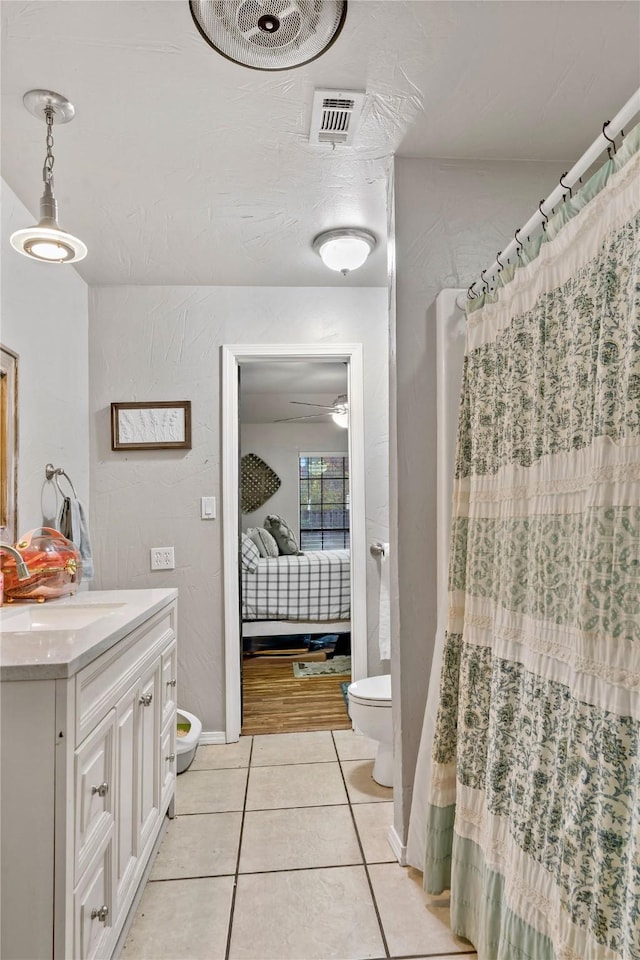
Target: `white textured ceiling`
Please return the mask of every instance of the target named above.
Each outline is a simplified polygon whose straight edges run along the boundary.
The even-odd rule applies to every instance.
[[[85,240],[91,252],[78,271],[91,284],[385,285],[386,281],[386,197],[388,173],[394,151],[407,156],[575,161],[640,83],[639,5],[635,2],[542,2],[436,2],[432,0],[350,0],[344,30],[326,54],[301,68],[275,73],[247,69],[222,58],[202,40],[194,26],[186,0],[13,0],[2,4],[2,174],[36,218],[44,148],[44,125],[24,111],[21,95],[30,88],[47,87],[68,96],[76,106],[76,120],[55,130],[55,185],[62,225]],[[316,147],[307,143],[312,100],[315,87],[364,89],[367,95],[361,128],[353,148]],[[381,241],[366,266],[346,279],[325,269],[310,245],[318,231],[348,225],[369,228]]]
[[[326,423],[331,412],[326,409],[327,417],[316,418],[315,415],[324,413],[323,407],[330,407],[337,396],[347,394],[347,364],[322,361],[282,361],[268,360],[263,362],[252,362],[241,364],[240,389],[240,421],[247,423],[271,423],[283,418],[315,416],[311,423]]]

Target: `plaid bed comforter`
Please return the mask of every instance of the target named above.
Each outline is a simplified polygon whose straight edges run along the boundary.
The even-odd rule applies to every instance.
[[[276,558],[261,558],[257,563],[256,572],[242,568],[242,619],[247,621],[262,620],[279,620],[319,622],[337,620],[348,620],[350,616],[350,558],[348,549],[327,551],[313,551],[297,556],[280,556]]]

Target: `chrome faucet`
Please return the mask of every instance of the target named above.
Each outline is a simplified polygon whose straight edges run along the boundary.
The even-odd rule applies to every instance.
[[[10,545],[0,543],[0,552],[9,554],[15,558],[17,574],[19,580],[23,580],[28,579],[31,575],[25,562],[22,556],[17,549]]]

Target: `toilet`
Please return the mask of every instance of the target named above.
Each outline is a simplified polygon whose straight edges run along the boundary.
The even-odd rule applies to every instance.
[[[202,725],[200,719],[183,709],[177,708],[177,723],[176,752],[177,760],[176,773],[179,774],[187,770],[194,759],[202,729]]]
[[[355,728],[364,735],[378,742],[377,754],[372,774],[374,780],[381,785],[389,787],[393,786],[393,740],[392,719],[391,676],[388,674],[361,679],[352,683],[348,686],[349,713]]]

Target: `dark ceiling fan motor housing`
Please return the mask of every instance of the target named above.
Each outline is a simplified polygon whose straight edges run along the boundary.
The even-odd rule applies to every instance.
[[[201,36],[221,55],[234,62],[254,69],[274,71],[291,69],[312,61],[324,53],[333,43],[341,31],[346,16],[347,0],[190,0],[191,13]]]

